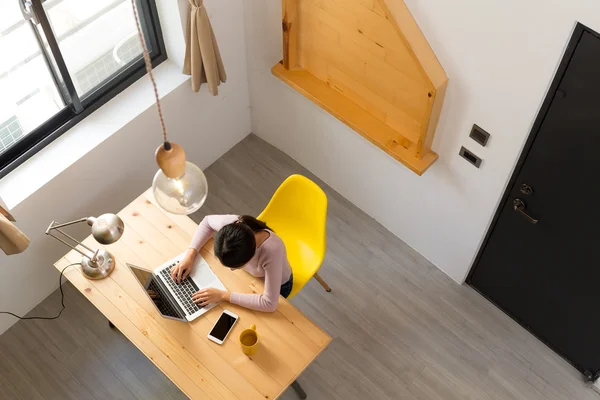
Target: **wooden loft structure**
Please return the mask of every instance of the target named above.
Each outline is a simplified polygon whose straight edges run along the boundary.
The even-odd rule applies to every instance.
[[[448,79],[443,69],[411,14],[402,0],[282,0],[283,59],[272,68],[272,73],[419,175],[435,162],[438,156],[430,149],[442,106]]]

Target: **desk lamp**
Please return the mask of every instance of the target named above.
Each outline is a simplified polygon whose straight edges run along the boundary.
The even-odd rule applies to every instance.
[[[91,217],[83,218],[73,221],[61,224],[56,224],[54,220],[46,230],[46,234],[56,239],[67,246],[83,255],[81,263],[83,275],[89,279],[101,279],[107,277],[113,270],[115,266],[115,260],[111,253],[105,250],[101,249],[94,250],[77,240],[60,229],[64,227],[84,222],[91,226],[92,235],[97,242],[106,245],[111,244],[119,240],[123,233],[124,229],[124,224],[120,217],[114,214],[104,214],[97,218]],[[74,245],[69,243],[63,239],[53,234],[54,230],[76,244]],[[77,247],[80,246],[89,253],[87,254]]]

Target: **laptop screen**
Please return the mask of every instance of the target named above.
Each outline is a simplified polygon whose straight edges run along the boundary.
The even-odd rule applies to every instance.
[[[166,294],[165,290],[160,285],[156,278],[153,276],[152,271],[145,270],[130,264],[127,264],[141,285],[146,291],[147,294],[154,303],[160,313],[164,316],[182,320],[182,317],[173,306]]]

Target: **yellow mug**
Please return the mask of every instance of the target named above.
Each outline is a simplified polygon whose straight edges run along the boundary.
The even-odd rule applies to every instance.
[[[252,324],[250,328],[242,331],[239,338],[243,353],[249,356],[255,355],[258,350],[259,344],[259,339],[258,334],[256,330],[256,325]]]

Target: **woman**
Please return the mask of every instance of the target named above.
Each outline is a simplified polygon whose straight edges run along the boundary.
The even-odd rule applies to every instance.
[[[193,238],[190,246],[183,260],[171,272],[172,279],[179,282],[190,274],[194,265],[194,261],[200,250],[214,233],[214,253],[223,265],[232,269],[243,268],[249,273],[257,277],[264,278],[264,294],[250,294],[232,293],[213,288],[202,289],[192,296],[194,302],[200,305],[225,301],[255,310],[272,312],[277,309],[279,294],[287,298],[291,292],[293,283],[293,278],[284,243],[265,223],[250,216],[222,215],[212,215],[204,218],[200,224]]]

